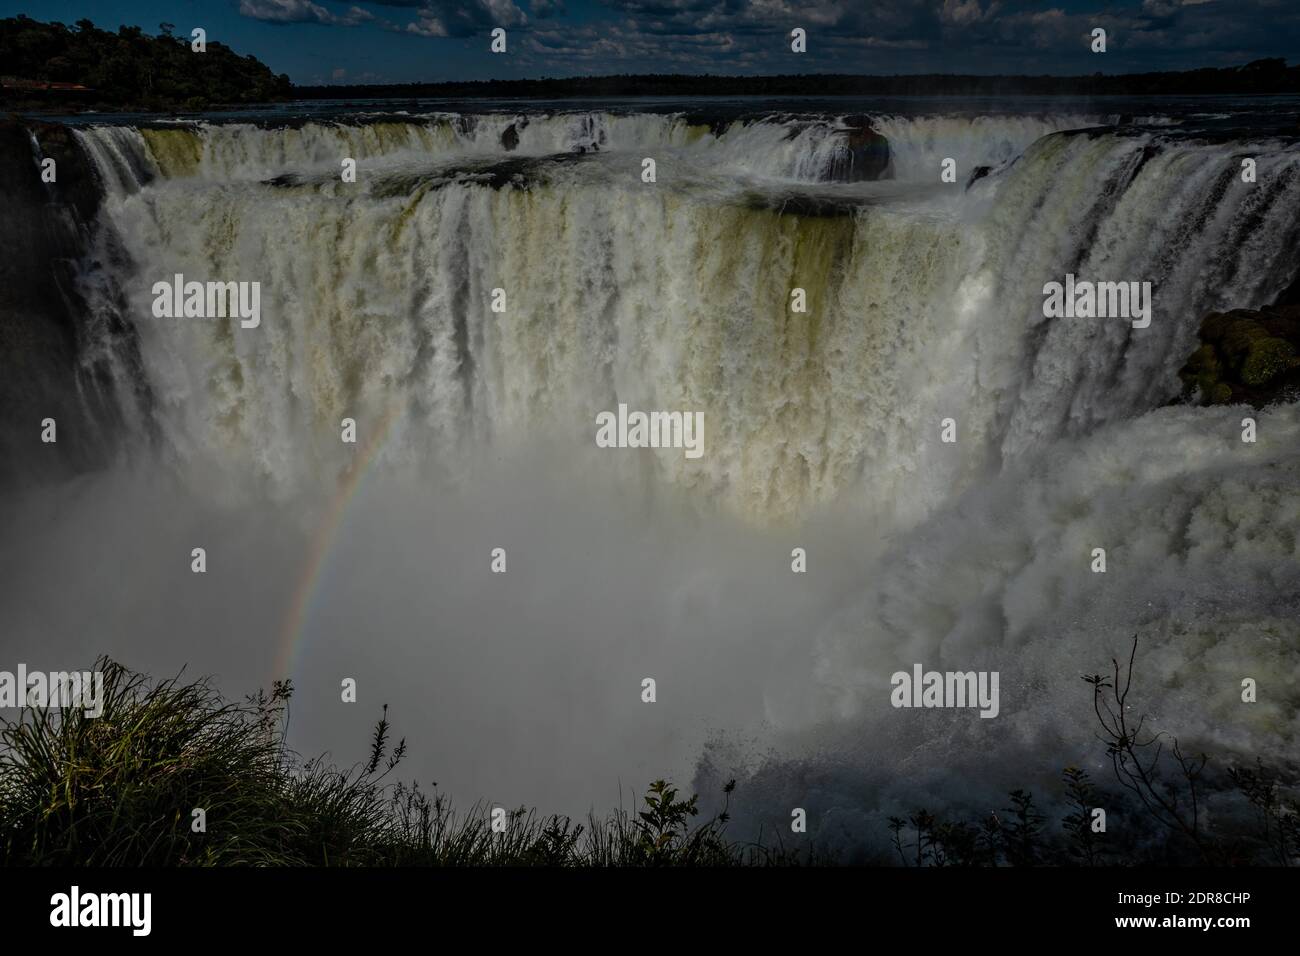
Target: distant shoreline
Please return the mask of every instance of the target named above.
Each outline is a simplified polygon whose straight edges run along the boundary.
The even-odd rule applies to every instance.
[[[1241,67],[1168,73],[1074,76],[986,76],[951,74],[880,76],[829,74],[750,76],[642,75],[370,85],[293,86],[285,95],[253,103],[209,103],[201,110],[186,109],[187,104],[148,104],[139,101],[111,102],[54,92],[41,95],[9,96],[0,101],[0,111],[39,115],[202,112],[210,113],[313,100],[411,102],[421,100],[567,100],[737,97],[774,98],[901,97],[940,98],[1025,96],[1058,97],[1300,96],[1300,66],[1286,67],[1283,60],[1268,60]]]
[[[0,112],[70,113],[103,112],[156,113],[181,111],[195,113],[299,100],[410,100],[433,99],[559,100],[611,98],[740,97],[840,97],[1129,96],[1300,95],[1300,64],[1289,66],[1285,57],[1261,58],[1238,66],[1141,73],[1058,75],[892,74],[801,73],[760,75],[670,74],[648,73],[546,78],[371,84],[295,85],[287,74],[277,74],[253,55],[242,55],[214,38],[196,58],[189,37],[175,34],[173,24],[159,24],[161,32],[153,37],[137,26],[107,31],[84,19],[71,26],[19,16],[0,19]]]
[[[295,99],[426,99],[449,98],[553,99],[585,97],[740,96],[838,96],[842,95],[927,96],[1035,95],[1068,96],[1136,95],[1157,96],[1192,95],[1261,95],[1300,94],[1300,65],[1287,67],[1285,59],[1269,59],[1237,67],[1159,73],[1065,76],[1033,76],[942,74],[895,75],[811,74],[744,76],[649,74],[541,79],[468,81],[400,84],[294,86]]]

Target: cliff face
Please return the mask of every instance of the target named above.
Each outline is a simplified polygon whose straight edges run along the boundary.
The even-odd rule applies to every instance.
[[[110,403],[101,399],[108,383],[106,371],[81,358],[95,322],[77,289],[77,275],[84,262],[99,201],[99,191],[91,166],[70,130],[58,124],[24,122],[13,116],[0,118],[0,236],[0,405],[5,413],[0,432],[0,484],[37,480],[99,466],[107,456],[107,437],[116,419]],[[56,419],[57,443],[41,442],[43,419]],[[42,182],[41,160],[55,160],[55,182]],[[129,330],[118,328],[116,334],[130,336]]]

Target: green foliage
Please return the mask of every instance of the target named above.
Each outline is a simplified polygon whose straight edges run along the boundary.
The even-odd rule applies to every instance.
[[[1200,331],[1201,342],[1179,373],[1188,398],[1198,391],[1201,403],[1220,404],[1248,402],[1257,408],[1293,397],[1300,380],[1300,308],[1293,302],[1284,305],[1280,302],[1257,311],[1238,309],[1223,313],[1212,313],[1203,320]]]
[[[337,866],[689,866],[794,865],[833,861],[805,848],[733,841],[726,836],[734,780],[724,786],[722,810],[700,823],[699,796],[684,797],[668,780],[654,780],[635,811],[619,810],[579,822],[522,808],[508,812],[504,831],[493,830],[491,807],[477,804],[461,815],[436,789],[388,780],[406,755],[405,739],[392,746],[387,707],[375,727],[366,761],[342,770],[319,758],[304,760],[286,746],[284,737],[292,688],[286,680],[237,704],[226,701],[205,682],[151,681],[105,659],[95,665],[104,675],[103,713],[90,719],[77,709],[24,708],[15,720],[0,720],[0,865],[142,866],[233,865]],[[1086,677],[1120,791],[1103,793],[1080,768],[1063,770],[1065,815],[1051,830],[1031,791],[1012,790],[1007,807],[973,820],[945,819],[923,808],[887,823],[903,866],[1023,866],[1208,862],[1291,866],[1300,860],[1300,805],[1295,768],[1231,768],[1223,785],[1208,787],[1205,757],[1186,758],[1174,737],[1142,733],[1143,717],[1129,717],[1133,657],[1125,675],[1117,662],[1112,675]],[[1101,834],[1090,829],[1095,806],[1121,825]],[[206,810],[206,831],[193,832],[191,810]],[[1150,841],[1152,822],[1170,833],[1168,844]],[[1210,798],[1224,802],[1225,812],[1209,813]],[[1253,820],[1229,812],[1234,800]]]
[[[226,702],[204,682],[182,684],[173,679],[154,684],[105,659],[95,666],[105,674],[103,715],[89,719],[78,709],[27,708],[0,730],[0,858],[10,865],[150,865],[369,862],[374,857],[365,839],[379,818],[382,802],[372,779],[311,763],[299,768],[283,744],[281,725],[292,690],[287,681],[238,705]],[[208,833],[193,833],[191,811],[199,807],[206,812]]]
[[[1285,340],[1277,337],[1270,337],[1254,342],[1242,366],[1242,379],[1247,385],[1262,386],[1295,364],[1295,351],[1291,344]]]
[[[542,817],[524,807],[508,813],[504,832],[493,832],[490,808],[479,804],[460,816],[441,795],[412,784],[385,782],[406,755],[405,739],[391,748],[387,707],[375,727],[367,761],[343,771],[318,758],[304,760],[286,746],[284,735],[292,687],[287,680],[240,703],[228,703],[204,681],[184,684],[175,679],[153,683],[106,659],[95,665],[104,675],[104,708],[99,718],[87,718],[80,709],[25,708],[14,721],[0,721],[0,860],[4,865],[151,866],[202,865],[395,865],[654,866],[800,863],[799,857],[782,849],[735,843],[725,837],[727,810],[697,826],[698,796],[682,799],[666,781],[656,781],[644,798],[645,810],[634,816],[622,810],[578,824],[563,816]],[[194,833],[191,825],[193,808],[206,810],[206,832]],[[735,782],[723,788],[728,802]]]
[[[91,88],[90,102],[100,105],[156,110],[172,108],[203,109],[210,105],[262,102],[288,98],[292,89],[287,75],[278,76],[252,56],[241,56],[220,42],[209,40],[203,53],[192,51],[189,36],[172,36],[172,24],[160,24],[160,34],[151,38],[138,27],[120,27],[116,33],[98,29],[86,18],[70,27],[61,23],[43,23],[21,15],[0,20],[0,74],[26,79],[80,84]]]

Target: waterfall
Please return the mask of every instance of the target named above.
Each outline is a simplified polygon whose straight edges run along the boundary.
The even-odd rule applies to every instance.
[[[1137,126],[1106,115],[672,114],[572,110],[76,127],[75,141],[93,173],[98,214],[77,240],[78,359],[95,367],[124,407],[104,436],[123,459],[23,497],[3,559],[14,594],[0,621],[23,653],[102,645],[161,674],[187,663],[249,686],[292,675],[300,750],[326,750],[356,727],[352,710],[335,707],[340,673],[391,696],[396,727],[410,728],[418,774],[449,782],[458,800],[524,801],[567,812],[608,804],[612,782],[696,772],[701,793],[741,776],[733,811],[740,826],[786,827],[799,806],[822,844],[881,849],[889,816],[921,806],[986,813],[1012,786],[1051,787],[1066,762],[1105,774],[1082,680],[1142,638],[1139,706],[1159,728],[1213,754],[1282,759],[1299,740],[1300,405],[1204,407],[1179,402],[1183,367],[1209,311],[1267,305],[1293,282],[1300,236],[1300,150],[1275,134],[1200,135],[1175,118],[1144,115]],[[890,673],[913,667],[1001,673],[1000,716],[890,708]],[[597,415],[620,408],[702,413],[704,451],[597,448]],[[1078,280],[1151,283],[1152,321],[1044,317],[1044,284]],[[259,283],[261,320],[155,317],[156,284],[188,280]],[[636,691],[647,674],[659,680],[660,702],[649,712]],[[509,551],[509,577],[489,572],[489,553]],[[190,575],[189,554],[205,546],[209,572]],[[1242,679],[1258,681],[1259,704],[1241,704]],[[356,420],[357,445],[340,443],[342,420]],[[1243,418],[1257,418],[1258,441],[1241,441]],[[807,574],[790,573],[794,550],[806,551]]]
[[[988,469],[1053,441],[1138,415],[1173,399],[1201,317],[1210,309],[1264,303],[1287,282],[1300,193],[1300,156],[1278,143],[1214,144],[1125,131],[1051,132],[1083,118],[884,118],[896,182],[934,181],[923,191],[808,183],[806,190],[842,189],[862,200],[831,215],[782,214],[792,170],[817,165],[821,136],[839,120],[733,123],[715,137],[674,116],[596,116],[531,118],[510,152],[498,142],[508,116],[266,129],[236,124],[139,130],[100,126],[79,133],[108,190],[103,217],[135,267],[125,287],[164,432],[175,449],[246,461],[284,491],[322,466],[315,451],[346,417],[374,420],[399,407],[403,440],[393,454],[454,468],[447,451],[539,433],[589,449],[594,415],[615,407],[701,409],[709,422],[710,453],[697,463],[657,451],[659,476],[756,520],[782,519],[842,499],[902,526],[928,513]],[[216,322],[152,319],[150,286],[173,275],[261,282],[266,322],[251,333]],[[1042,313],[1042,286],[1069,271],[1101,279],[1151,281],[1156,318],[1141,332],[1121,320],[1046,321]],[[483,155],[496,162],[520,161],[523,178],[483,181]],[[575,162],[549,158],[558,147],[597,139],[605,145]],[[653,185],[640,181],[639,154],[658,151],[664,175]],[[959,183],[940,187],[937,165],[948,151],[959,159]],[[1237,157],[1248,152],[1258,160],[1258,183],[1240,182]],[[939,423],[952,417],[961,433],[956,450],[939,443]],[[361,162],[358,184],[339,181],[340,156]],[[1000,171],[964,189],[971,168],[1001,163]],[[790,291],[805,289],[809,311],[791,312]],[[489,310],[494,288],[506,291],[506,312]]]

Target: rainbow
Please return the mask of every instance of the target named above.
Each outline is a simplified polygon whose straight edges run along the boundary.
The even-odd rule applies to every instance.
[[[291,678],[296,668],[296,653],[303,644],[312,606],[330,555],[344,523],[348,508],[392,434],[394,426],[400,416],[400,403],[394,402],[386,411],[366,442],[362,444],[342,479],[323,520],[313,536],[306,561],[293,592],[293,599],[284,618],[277,642],[278,649],[273,675],[274,679]]]

